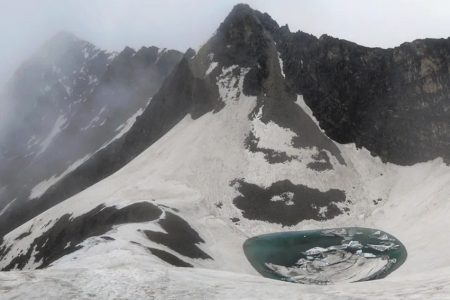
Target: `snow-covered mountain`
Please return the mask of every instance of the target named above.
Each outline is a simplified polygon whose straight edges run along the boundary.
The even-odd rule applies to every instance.
[[[219,27],[215,35],[193,56],[185,55],[127,132],[98,151],[43,193],[38,200],[50,208],[4,235],[0,248],[0,266],[2,270],[0,287],[7,297],[17,297],[141,298],[171,299],[226,298],[230,299],[323,298],[343,299],[424,297],[444,298],[449,295],[450,260],[443,249],[450,246],[448,234],[450,206],[450,169],[448,165],[449,113],[448,73],[443,72],[449,63],[449,40],[423,40],[386,50],[365,48],[348,42],[327,37],[316,38],[301,32],[292,33],[285,27],[280,27],[267,15],[238,4]],[[261,278],[247,260],[241,247],[247,238],[269,232],[355,226],[377,228],[395,235],[406,247],[409,257],[401,267],[385,279],[355,283],[342,283],[325,287],[285,283]],[[413,132],[411,125],[428,124]],[[46,293],[37,292],[45,286]]]
[[[176,50],[159,49],[155,47],[144,47],[137,51],[127,47],[120,53],[108,53],[68,33],[59,33],[46,43],[37,53],[21,66],[12,79],[8,90],[14,110],[11,114],[14,118],[4,125],[8,130],[2,140],[0,172],[0,234],[4,233],[51,206],[42,202],[38,199],[53,185],[86,161],[100,149],[124,134],[143,111],[164,80],[184,55]]]

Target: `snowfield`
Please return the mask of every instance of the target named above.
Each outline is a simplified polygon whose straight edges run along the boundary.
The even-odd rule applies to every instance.
[[[110,266],[106,268],[93,268],[89,267],[69,269],[60,269],[54,268],[46,270],[0,273],[0,290],[3,299],[164,299],[346,299],[447,299],[450,292],[448,284],[449,273],[441,272],[434,274],[422,274],[401,279],[389,279],[358,283],[322,286],[303,285],[273,280],[246,274],[196,268],[176,268],[164,266],[149,261],[147,256],[140,259],[136,254],[117,250],[103,258],[108,261]]]
[[[247,97],[242,92],[242,79],[248,70],[242,69],[239,76],[231,68],[222,70],[218,84],[225,107],[217,113],[210,112],[195,120],[187,116],[165,135],[130,163],[111,176],[41,214],[7,235],[4,242],[13,248],[0,263],[3,268],[18,254],[26,251],[35,239],[65,214],[71,214],[71,220],[100,206],[122,208],[137,202],[153,203],[163,210],[162,216],[154,221],[116,225],[104,235],[114,240],[108,240],[98,236],[90,237],[82,243],[82,248],[59,259],[43,270],[33,270],[41,262],[31,259],[26,266],[27,271],[0,272],[0,298],[5,299],[297,299],[450,299],[450,257],[445,250],[450,248],[450,198],[450,168],[439,159],[406,167],[383,163],[363,149],[356,149],[354,145],[337,145],[346,164],[342,164],[328,152],[333,169],[320,171],[306,167],[318,150],[314,148],[294,148],[291,141],[294,133],[273,123],[264,124],[258,117],[248,119],[257,104],[256,97]],[[293,284],[262,278],[252,267],[243,253],[242,244],[248,237],[269,232],[355,226],[380,229],[397,237],[405,246],[409,257],[400,268],[383,280],[322,286]],[[300,184],[325,192],[333,188],[343,190],[351,203],[338,204],[351,210],[326,221],[305,220],[292,227],[260,220],[245,219],[232,200],[240,194],[231,182],[240,178],[262,187],[268,187],[275,182],[288,178],[294,184]],[[181,216],[205,242],[196,244],[198,248],[214,259],[193,258],[182,254],[174,248],[148,239],[143,232],[147,230],[164,233],[161,223],[169,212]],[[251,131],[258,137],[262,147],[284,152],[301,158],[279,163],[269,164],[262,153],[249,151],[243,142]],[[194,266],[194,268],[177,268],[150,254],[147,247],[163,250]],[[304,103],[299,95],[297,103],[303,107]],[[30,233],[18,239],[25,231]]]

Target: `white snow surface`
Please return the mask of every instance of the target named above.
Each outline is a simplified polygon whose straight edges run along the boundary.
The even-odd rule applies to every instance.
[[[286,77],[284,71],[284,66],[283,61],[279,52],[277,52],[278,60],[279,60],[279,64],[281,72],[282,77],[284,78]]]
[[[124,123],[116,128],[115,132],[117,132],[117,133],[113,140],[116,140],[123,136],[123,135],[129,131],[136,121],[139,116],[141,116],[145,109],[149,104],[150,103],[152,98],[150,98],[145,106],[146,107],[141,108],[134,114]]]
[[[102,107],[101,109],[95,117],[85,126],[81,128],[81,131],[85,131],[91,128],[92,128],[104,125],[106,119],[102,117],[102,114],[106,111],[106,107]]]
[[[256,106],[256,98],[242,94],[242,76],[247,70],[242,69],[240,78],[233,77],[231,68],[223,70],[218,83],[221,97],[226,104],[218,113],[210,112],[195,120],[188,115],[164,136],[131,162],[116,173],[36,217],[5,236],[5,242],[12,246],[12,250],[0,264],[0,268],[9,262],[16,254],[27,250],[31,242],[63,215],[70,212],[75,217],[91,210],[100,204],[121,207],[137,202],[145,201],[170,206],[197,231],[206,242],[199,247],[215,260],[190,259],[145,238],[137,229],[163,230],[155,222],[115,226],[108,234],[116,241],[99,243],[96,236],[83,242],[83,248],[60,259],[44,270],[0,272],[0,292],[5,299],[230,299],[450,299],[450,256],[444,251],[450,247],[450,200],[450,168],[439,159],[406,167],[383,163],[364,149],[358,149],[352,144],[338,146],[347,165],[341,165],[331,156],[333,171],[317,172],[306,167],[306,162],[297,160],[276,164],[269,164],[261,153],[252,153],[245,149],[243,142],[250,131],[254,130],[267,147],[282,147],[283,151],[306,152],[312,149],[295,149],[287,142],[293,133],[271,124],[259,124],[259,119],[249,120],[248,116]],[[251,266],[242,251],[242,244],[248,237],[269,232],[355,226],[377,228],[393,235],[404,244],[408,252],[407,260],[398,270],[381,280],[323,286],[294,284],[262,278]],[[247,182],[267,187],[276,181],[288,178],[295,184],[301,184],[324,191],[334,188],[345,190],[347,198],[351,199],[350,214],[343,214],[327,221],[304,221],[291,227],[243,218],[240,211],[231,202],[239,193],[228,183],[237,178],[245,178]],[[169,252],[192,264],[195,268],[175,268],[162,261],[129,241],[134,241]],[[276,134],[282,143],[274,145],[267,136]],[[19,240],[14,239],[24,232],[28,232],[32,225],[31,234]],[[231,217],[240,217],[239,225],[230,221]],[[376,206],[372,201],[379,198],[383,199]],[[31,262],[25,269],[33,269]]]
[[[205,75],[209,75],[218,65],[218,62],[211,62],[211,63],[208,68],[205,74]]]

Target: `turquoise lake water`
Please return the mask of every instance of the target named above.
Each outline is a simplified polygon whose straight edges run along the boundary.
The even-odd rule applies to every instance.
[[[243,246],[245,254],[252,265],[261,275],[269,278],[302,283],[323,284],[328,284],[340,282],[350,282],[379,279],[387,276],[401,266],[407,258],[407,251],[401,242],[393,236],[380,230],[367,228],[353,227],[340,228],[266,234],[248,239]]]

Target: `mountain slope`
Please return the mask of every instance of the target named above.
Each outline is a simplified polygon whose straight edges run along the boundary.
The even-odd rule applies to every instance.
[[[9,93],[15,105],[15,120],[8,125],[9,131],[2,141],[2,161],[0,169],[1,186],[0,195],[1,210],[0,221],[2,234],[48,207],[39,208],[42,204],[39,198],[53,185],[86,161],[96,152],[125,133],[148,104],[150,99],[183,56],[179,51],[145,47],[137,51],[127,48],[118,54],[109,54],[84,41],[66,33],[60,33],[49,41],[28,61],[22,65],[11,81]]]
[[[270,298],[296,298],[300,295],[316,299],[334,297],[349,298],[407,296],[439,297],[446,294],[445,279],[450,273],[450,261],[441,249],[450,243],[445,230],[449,225],[450,167],[440,158],[411,166],[400,166],[385,162],[353,144],[341,145],[329,139],[314,117],[314,107],[292,88],[293,80],[285,72],[288,62],[278,55],[280,45],[274,32],[278,26],[267,16],[239,4],[217,30],[217,34],[202,47],[196,56],[184,58],[165,82],[146,109],[126,134],[103,149],[50,190],[44,197],[59,203],[4,236],[0,249],[0,266],[3,270],[49,268],[38,273],[38,286],[48,283],[58,288],[62,284],[54,279],[61,274],[76,281],[67,293],[82,293],[80,286],[104,299],[119,292],[125,297],[197,298],[201,297],[236,298],[247,297]],[[408,249],[408,258],[404,265],[388,277],[379,281],[335,285],[327,288],[303,286],[270,281],[259,277],[243,255],[242,244],[249,236],[276,231],[339,227],[356,226],[379,228],[398,237]],[[27,273],[1,273],[19,285],[21,289],[8,291],[13,296],[30,290],[22,282]],[[86,187],[88,188],[64,201],[60,201]],[[119,281],[112,288],[110,280]]]
[[[257,95],[260,103],[266,101],[267,116],[262,117],[265,122],[271,117],[281,125],[298,131],[306,125],[296,120],[292,110],[299,110],[293,103],[297,94],[302,94],[328,136],[342,143],[354,142],[358,147],[364,147],[385,161],[408,165],[441,157],[448,162],[449,112],[447,60],[449,51],[448,40],[423,40],[404,44],[394,49],[367,48],[345,41],[324,36],[319,39],[302,32],[292,33],[285,27],[280,27],[267,15],[252,11],[249,7],[242,5],[230,14],[208,46],[208,50],[213,52],[217,61],[228,67],[232,61],[251,69],[243,88],[247,94]],[[144,129],[135,129],[143,135],[133,134],[135,142],[124,142],[124,146],[116,146],[107,154],[102,154],[75,172],[73,176],[43,198],[53,203],[71,196],[115,171],[154,142],[154,138],[148,139]],[[283,60],[282,75],[286,80],[281,84],[287,86],[282,95],[271,87],[280,85],[271,81],[280,79],[266,77],[275,60],[269,61],[267,57],[272,57],[275,50]],[[202,73],[208,65],[208,59],[197,60],[192,71]],[[285,102],[281,105],[272,100],[263,100],[262,94],[266,92],[267,99],[276,97]],[[156,136],[160,137],[168,129],[156,129]],[[275,41],[275,46],[269,50],[267,40]],[[251,137],[247,140],[250,146],[254,144]],[[259,21],[253,22],[250,16],[256,17]],[[259,51],[265,47],[268,51]],[[148,117],[149,122],[155,121]],[[262,86],[263,80],[267,86]]]

